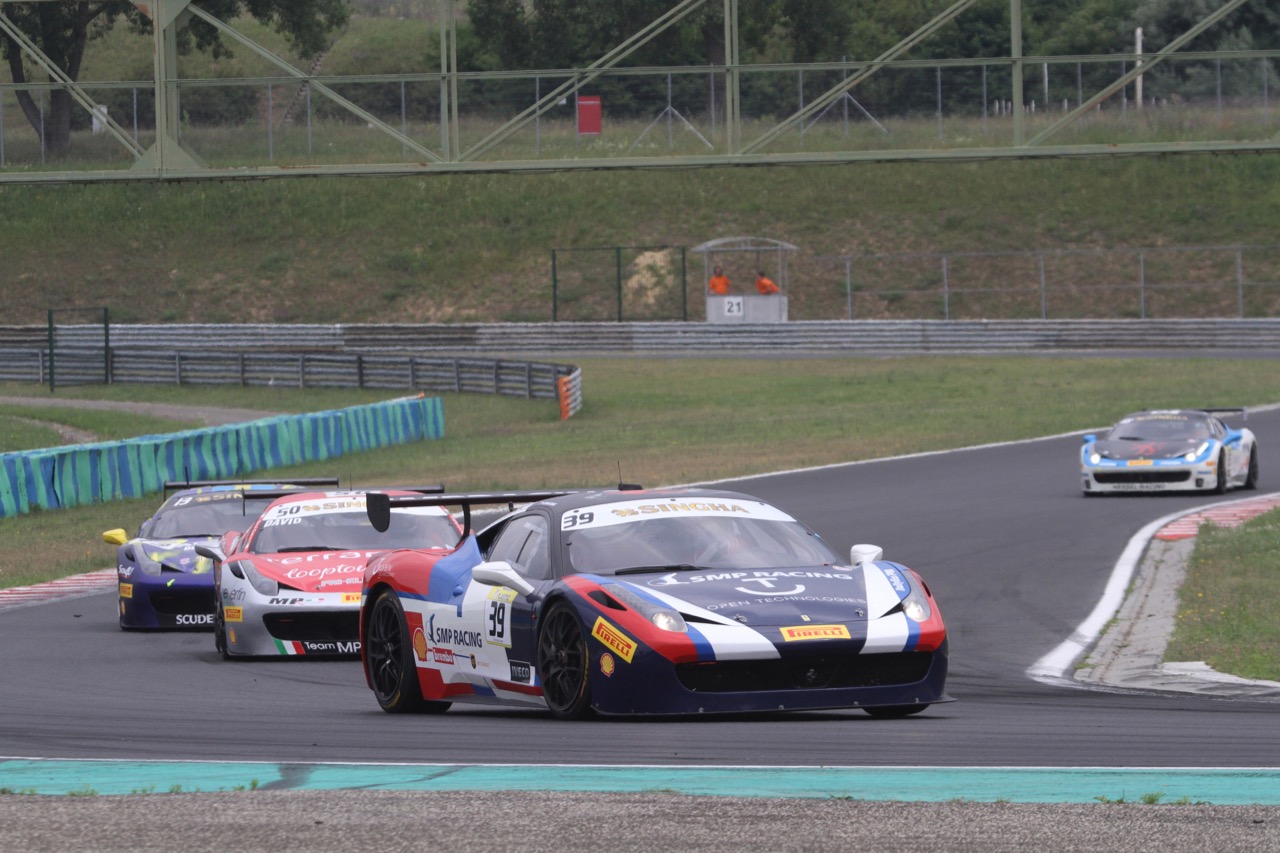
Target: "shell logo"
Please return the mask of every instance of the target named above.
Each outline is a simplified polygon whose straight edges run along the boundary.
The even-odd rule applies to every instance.
[[[420,626],[414,630],[412,642],[415,654],[419,661],[424,661],[427,659],[427,654],[428,650],[424,632]]]
[[[607,677],[613,675],[616,669],[616,663],[612,654],[605,652],[600,659],[600,669],[603,675]]]

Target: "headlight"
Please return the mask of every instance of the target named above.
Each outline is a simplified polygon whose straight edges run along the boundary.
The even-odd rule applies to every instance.
[[[242,573],[242,577],[250,582],[255,591],[264,596],[272,597],[279,594],[279,584],[275,581],[265,577],[248,560],[242,560],[234,564],[232,568],[233,573]]]
[[[1195,450],[1184,455],[1184,460],[1190,462],[1194,461],[1204,455],[1209,450],[1209,442],[1201,442],[1201,445]]]
[[[1091,453],[1088,458],[1090,463],[1095,465],[1099,464],[1102,458],[1100,454],[1095,451]]]
[[[912,590],[902,602],[902,611],[909,618],[917,622],[925,622],[930,618],[931,612],[927,598],[920,589],[913,584]]]
[[[617,599],[649,620],[660,629],[673,632],[687,633],[687,626],[681,614],[675,610],[656,603],[640,596],[621,584],[610,584],[607,588],[607,593]]]

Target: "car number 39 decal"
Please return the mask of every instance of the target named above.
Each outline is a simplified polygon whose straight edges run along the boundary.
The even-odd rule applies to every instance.
[[[508,588],[499,588],[490,591],[486,605],[485,618],[486,638],[487,642],[494,645],[510,648],[511,644],[510,635],[510,606],[516,592]]]

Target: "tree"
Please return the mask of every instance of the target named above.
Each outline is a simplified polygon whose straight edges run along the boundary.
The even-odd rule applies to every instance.
[[[4,10],[12,22],[71,80],[77,82],[87,42],[100,38],[122,23],[140,33],[151,33],[151,22],[134,4],[125,0],[62,0],[58,2],[7,3]],[[248,14],[279,31],[303,57],[312,57],[325,48],[327,35],[347,22],[349,11],[343,0],[201,0],[201,8],[217,19],[227,21]],[[16,93],[18,102],[30,125],[43,136],[46,151],[54,155],[66,152],[70,144],[71,121],[74,103],[67,89],[51,88],[48,109],[43,115],[31,92],[19,88]],[[218,57],[231,54],[217,29],[194,17],[179,34],[178,47],[184,53],[193,49],[208,50]],[[21,46],[6,34],[0,41],[0,48],[8,63],[13,82],[19,86],[30,81]]]
[[[480,43],[500,68],[529,70],[578,67],[594,61],[674,7],[673,0],[470,0],[467,13]],[[708,3],[685,18],[680,24],[638,49],[625,65],[691,65],[724,63],[723,22],[720,4]],[[761,48],[780,18],[779,0],[742,0],[740,5],[741,37],[746,47]],[[786,0],[787,5],[804,6],[799,0]],[[822,0],[823,5],[838,4],[838,0]]]

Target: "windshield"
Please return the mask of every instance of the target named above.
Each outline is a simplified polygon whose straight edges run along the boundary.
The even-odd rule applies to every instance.
[[[263,501],[251,501],[246,505],[238,494],[221,497],[205,496],[185,499],[191,502],[174,504],[161,510],[145,533],[147,538],[164,539],[197,536],[220,536],[229,530],[244,530],[258,517],[267,503]]]
[[[818,536],[793,519],[719,516],[690,516],[674,518],[640,518],[621,523],[575,529],[565,533],[571,568],[577,572],[612,574],[635,568],[654,568],[691,567],[722,569],[773,568],[834,564],[840,560]]]
[[[1194,420],[1181,416],[1170,416],[1166,417],[1150,417],[1127,419],[1121,422],[1107,435],[1107,439],[1130,441],[1172,441],[1210,438],[1210,431],[1207,423],[1198,419]]]
[[[448,516],[430,508],[413,507],[392,510],[390,528],[384,534],[374,530],[361,503],[359,508],[336,512],[284,515],[265,518],[248,550],[254,553],[337,550],[341,551],[452,547],[457,544],[460,534]]]

